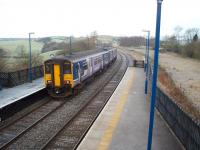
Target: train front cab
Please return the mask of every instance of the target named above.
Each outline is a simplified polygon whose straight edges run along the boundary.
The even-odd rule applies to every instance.
[[[72,75],[73,69],[71,63],[71,62],[64,60],[66,61],[56,61],[50,60],[52,61],[46,61],[45,64],[45,84],[47,88],[50,95],[54,97],[63,96],[67,96],[71,94],[73,86],[73,73]]]

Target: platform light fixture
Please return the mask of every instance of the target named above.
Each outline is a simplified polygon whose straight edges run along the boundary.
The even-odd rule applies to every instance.
[[[32,55],[31,52],[32,54],[31,49],[31,35],[35,33],[33,32],[28,33],[29,35],[29,82],[32,82]]]
[[[147,150],[151,150],[152,144],[152,137],[153,133],[154,119],[155,106],[156,94],[156,88],[157,80],[158,64],[159,53],[160,41],[160,30],[161,14],[161,8],[163,0],[157,0],[157,10],[156,25],[155,42],[154,59],[153,75],[152,88],[152,92],[150,106],[150,113],[149,126],[148,137],[148,141]]]

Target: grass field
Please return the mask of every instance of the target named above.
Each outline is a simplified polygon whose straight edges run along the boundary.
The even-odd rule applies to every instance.
[[[25,39],[13,38],[8,39],[4,38],[0,38],[0,49],[3,49],[4,52],[6,57],[1,57],[1,54],[0,57],[0,62],[2,65],[0,64],[0,71],[3,72],[7,72],[19,70],[24,69],[28,67],[29,51],[29,40],[24,38]],[[38,64],[43,64],[44,61],[54,56],[62,54],[62,50],[56,50],[43,53],[42,54],[42,49],[45,43],[41,42],[36,41],[39,39],[32,39],[31,42],[32,53],[33,57],[38,58],[34,56],[36,56],[40,57],[39,60],[43,60]],[[51,42],[56,42],[58,43],[65,42],[69,43],[69,38],[62,36],[53,36],[49,38],[51,38]],[[79,38],[73,37],[72,39],[72,46],[74,46],[74,51],[80,51],[81,49],[81,45],[78,47],[74,45],[73,44],[74,43],[86,39],[86,37],[77,37]],[[112,42],[113,41],[113,37],[111,36],[98,36],[98,40],[99,40],[106,43],[108,42]],[[26,59],[22,57],[22,56],[26,57]]]
[[[24,49],[28,54],[29,50],[29,43],[27,38],[27,40],[23,39],[18,39],[20,40],[0,40],[0,48],[3,48],[6,52],[7,54],[5,55],[10,56],[17,56],[19,52],[18,51],[18,47],[20,46],[24,46]],[[31,44],[32,52],[35,53],[41,53],[41,50],[44,44],[40,42],[36,42],[36,41],[32,39]]]
[[[29,56],[29,43],[28,39],[0,39],[0,48],[1,48],[6,52],[5,56],[7,57],[2,59],[0,55],[0,62],[3,62],[3,65],[1,65],[1,69],[0,70],[3,72],[8,72],[15,71],[28,68],[28,63],[26,66],[26,64],[24,65],[24,62],[26,62],[24,58],[14,58],[20,56],[20,51],[21,51],[20,47],[23,47],[25,56]],[[32,55],[40,54],[38,56],[44,61],[48,59],[53,56],[55,56],[62,51],[60,50],[56,50],[44,53],[41,53],[42,48],[44,44],[42,42],[38,42],[34,39],[32,39],[31,44],[32,51]],[[23,63],[23,65],[20,66],[20,63]],[[42,65],[42,62],[41,63]]]

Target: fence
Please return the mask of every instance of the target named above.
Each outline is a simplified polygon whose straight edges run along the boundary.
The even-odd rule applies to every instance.
[[[29,69],[23,69],[25,70],[21,70],[14,72],[0,72],[0,82],[1,86],[6,87],[11,87],[25,83],[29,81],[28,74]],[[44,72],[43,71],[43,66],[36,66],[38,67],[33,67],[32,70],[32,78],[33,80],[43,76]]]
[[[200,150],[200,123],[195,121],[175,103],[175,101],[171,98],[164,92],[159,88],[157,87],[156,103],[156,107],[157,109],[166,121],[172,130],[176,135],[180,141],[184,146],[187,150]],[[149,84],[148,92],[151,96],[151,89],[152,73],[152,69],[153,67],[149,65],[149,76],[148,74]]]

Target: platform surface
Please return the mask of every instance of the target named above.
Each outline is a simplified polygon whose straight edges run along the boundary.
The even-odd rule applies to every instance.
[[[149,101],[147,101],[144,92],[144,68],[132,68],[128,68],[124,77],[107,104],[91,128],[83,140],[79,145],[78,150],[107,150],[105,149],[114,150],[146,150],[147,148],[148,127],[149,119]],[[172,133],[165,123],[157,111],[155,114],[155,120],[153,137],[152,150],[181,150],[184,148],[182,146]]]
[[[17,101],[22,98],[27,96],[40,90],[44,88],[45,87],[43,78],[39,78],[35,80],[34,79],[32,83],[25,83],[21,85],[16,86],[11,88],[3,88],[0,92],[0,108],[4,107],[12,103]]]

